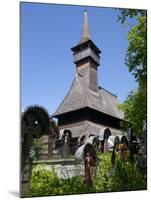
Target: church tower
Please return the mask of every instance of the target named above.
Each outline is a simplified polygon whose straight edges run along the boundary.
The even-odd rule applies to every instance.
[[[72,83],[71,88],[58,108],[52,116],[53,117],[58,119],[58,124],[60,132],[62,132],[66,129],[70,130],[73,138],[74,138],[76,142],[80,138],[87,138],[91,135],[96,135],[100,134],[100,138],[103,140],[106,130],[108,131],[107,135],[116,135],[121,134],[120,126],[120,122],[123,118],[123,113],[117,109],[117,105],[119,104],[117,96],[116,96],[103,88],[98,86],[98,68],[100,64],[100,55],[101,51],[99,49],[94,43],[91,38],[87,11],[84,11],[84,18],[81,38],[79,43],[71,49],[73,53],[73,61],[76,66],[76,72],[75,77]]]
[[[97,69],[100,64],[100,57],[99,55],[101,52],[91,39],[90,30],[89,26],[88,19],[87,11],[84,11],[84,20],[83,24],[82,33],[81,39],[78,45],[77,45],[71,49],[73,52],[74,62],[76,65],[76,71],[79,76],[84,77],[83,80],[83,82],[87,88],[88,87],[91,90],[95,92],[98,92],[98,82]]]

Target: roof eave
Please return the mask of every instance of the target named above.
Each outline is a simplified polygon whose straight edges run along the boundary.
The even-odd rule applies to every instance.
[[[99,55],[101,52],[101,51],[95,44],[91,39],[88,39],[88,40],[78,44],[78,45],[75,46],[70,49],[74,52],[76,51],[85,45],[88,44],[92,45],[92,46],[97,52]]]

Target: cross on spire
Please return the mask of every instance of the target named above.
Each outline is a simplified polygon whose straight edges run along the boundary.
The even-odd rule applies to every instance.
[[[87,10],[84,10],[84,18],[82,30],[82,34],[80,42],[80,44],[91,39],[90,29],[89,26],[88,17]]]

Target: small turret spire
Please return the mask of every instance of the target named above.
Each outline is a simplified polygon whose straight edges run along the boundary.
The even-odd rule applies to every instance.
[[[80,42],[80,44],[91,39],[90,30],[89,26],[88,17],[87,10],[84,10],[84,18],[82,30],[82,34]]]

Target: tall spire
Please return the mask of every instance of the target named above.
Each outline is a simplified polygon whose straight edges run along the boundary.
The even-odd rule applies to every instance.
[[[88,17],[87,10],[85,10],[84,13],[84,18],[82,30],[82,36],[81,37],[80,44],[91,39],[90,31],[89,26]]]

